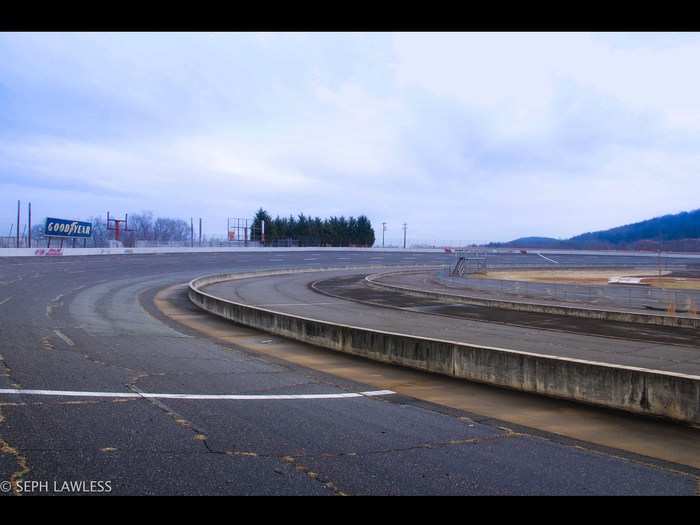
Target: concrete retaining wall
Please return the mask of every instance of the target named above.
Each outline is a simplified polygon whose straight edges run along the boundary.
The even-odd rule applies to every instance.
[[[194,279],[189,285],[189,300],[204,310],[243,325],[318,346],[379,361],[532,393],[618,409],[638,414],[660,417],[696,425],[700,424],[700,377],[523,352],[499,348],[471,345],[457,342],[431,339],[326,322],[235,302],[215,297],[200,289],[208,284],[246,277],[272,275],[289,272],[278,271],[243,274],[225,274]]]
[[[243,251],[248,252],[263,251],[267,252],[278,251],[361,251],[384,252],[445,253],[445,248],[423,248],[417,249],[385,248],[376,247],[372,248],[338,248],[316,247],[288,248],[232,247],[210,247],[194,248],[184,247],[132,248],[0,248],[0,257],[41,256],[101,255],[155,254],[160,253],[193,253],[230,252]],[[587,255],[658,257],[657,252],[576,250],[551,250],[528,250],[528,254],[533,255],[539,253],[553,255]],[[700,258],[700,253],[680,253],[664,252],[663,258]],[[489,249],[489,253],[512,254],[520,254],[520,250],[508,248]]]
[[[307,251],[320,252],[354,251],[358,252],[387,253],[409,252],[416,253],[443,253],[443,249],[414,249],[384,248],[298,247],[281,247],[277,248],[269,247],[212,247],[192,248],[184,247],[132,248],[55,248],[0,248],[0,257],[52,256],[116,255],[187,253],[222,253],[237,252],[248,253],[263,252],[267,253],[278,252],[303,252]]]
[[[448,303],[471,304],[494,308],[518,311],[543,313],[607,321],[611,321],[696,329],[700,328],[700,318],[687,316],[681,314],[674,316],[650,313],[644,313],[616,310],[604,310],[592,308],[567,306],[546,303],[526,302],[520,302],[461,295],[421,290],[398,285],[379,282],[377,279],[400,272],[391,271],[365,277],[365,282],[372,287],[400,292],[409,295]]]

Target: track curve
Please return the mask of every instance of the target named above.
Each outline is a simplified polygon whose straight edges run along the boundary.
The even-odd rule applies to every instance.
[[[697,491],[698,471],[681,466],[585,450],[551,437],[504,429],[498,424],[398,397],[360,397],[332,399],[247,400],[118,398],[74,399],[0,394],[0,480],[23,481],[111,480],[114,494],[133,494],[691,494]],[[201,274],[271,268],[379,262],[374,253],[289,253],[284,254],[198,254],[12,259],[0,259],[0,389],[144,393],[308,395],[374,391],[375,387],[280,361],[204,337],[159,317],[151,304],[158,289],[181,284]],[[398,254],[382,256],[382,264],[449,263],[449,256]],[[282,293],[291,303],[309,296],[292,281],[257,297],[259,303],[275,299],[271,292]],[[316,305],[335,314],[342,317],[340,306]],[[249,287],[240,292],[250,298],[256,292]],[[194,309],[177,315],[196,316]]]
[[[564,324],[555,316],[527,316],[533,326],[477,320],[458,315],[459,309],[436,302],[399,294],[368,290],[362,281],[373,271],[342,270],[256,277],[207,285],[203,290],[218,297],[300,316],[376,330],[384,330],[409,335],[565,357],[666,371],[700,375],[700,354],[697,331],[624,325],[616,334],[634,333],[635,342],[621,336],[611,337],[581,333],[589,326],[600,327],[600,323],[579,323],[573,326],[579,331],[557,329],[557,323]],[[310,285],[315,284],[316,289],[336,291],[333,295],[321,294]],[[446,310],[452,315],[443,315]]]

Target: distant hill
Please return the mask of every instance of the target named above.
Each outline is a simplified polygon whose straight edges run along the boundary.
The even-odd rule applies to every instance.
[[[700,239],[700,209],[693,211],[659,217],[602,231],[585,233],[571,238],[570,242],[579,243],[602,242],[609,243],[614,245],[627,244],[642,241],[671,241],[685,239]]]
[[[504,244],[525,248],[557,248],[561,245],[562,241],[558,239],[546,237],[523,237]]]
[[[680,251],[700,251],[700,209],[692,211],[663,216],[602,231],[588,232],[565,240],[561,240],[545,237],[526,237],[503,243],[492,243],[488,246],[528,248],[621,249]]]

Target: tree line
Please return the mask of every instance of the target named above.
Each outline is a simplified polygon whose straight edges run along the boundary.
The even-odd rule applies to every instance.
[[[375,233],[370,221],[364,214],[357,217],[333,216],[325,219],[307,216],[301,213],[296,217],[292,216],[284,217],[276,216],[273,220],[266,210],[260,208],[255,215],[251,230],[251,240],[262,241],[262,222],[265,221],[265,244],[273,244],[277,242],[290,240],[300,246],[331,246],[348,247],[352,246],[365,247],[371,247],[375,241]]]

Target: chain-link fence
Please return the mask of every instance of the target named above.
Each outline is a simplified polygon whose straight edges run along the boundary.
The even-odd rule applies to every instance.
[[[30,243],[27,235],[19,237],[19,246],[16,237],[0,236],[0,249],[5,248],[45,248],[49,245],[47,239],[41,235],[32,238]],[[79,248],[86,247],[92,248],[95,247],[103,247],[97,244],[93,238],[85,239],[75,239],[65,238],[62,245],[64,248],[75,247]],[[52,238],[51,243],[51,247],[59,247],[62,241],[58,238]]]

